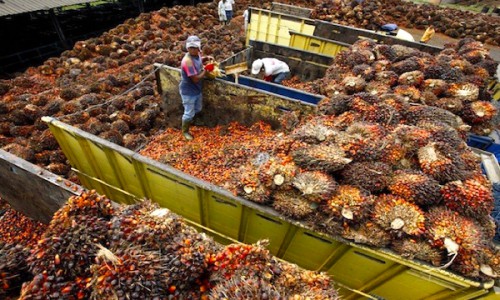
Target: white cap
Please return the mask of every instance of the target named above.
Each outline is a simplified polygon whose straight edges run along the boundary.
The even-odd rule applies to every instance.
[[[201,40],[196,36],[189,36],[186,41],[186,48],[197,48],[201,49]]]
[[[263,65],[263,61],[260,59],[256,59],[252,64],[252,68],[251,72],[253,75],[257,75],[260,71]]]

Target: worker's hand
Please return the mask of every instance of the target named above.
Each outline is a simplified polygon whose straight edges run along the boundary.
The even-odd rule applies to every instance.
[[[264,76],[264,78],[263,79],[268,82],[271,82],[273,78],[272,79],[272,75],[268,75],[270,76]]]
[[[212,63],[210,63],[206,65],[205,64],[204,68],[206,71],[211,72],[214,70],[215,65]]]

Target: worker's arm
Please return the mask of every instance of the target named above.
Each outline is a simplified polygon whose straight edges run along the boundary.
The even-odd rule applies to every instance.
[[[205,77],[207,71],[204,68],[199,74],[190,76],[189,77],[194,83],[198,83],[199,81]]]

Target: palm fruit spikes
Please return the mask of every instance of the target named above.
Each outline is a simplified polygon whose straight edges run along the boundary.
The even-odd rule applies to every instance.
[[[394,239],[391,245],[391,248],[398,253],[403,257],[410,259],[418,259],[422,261],[428,262],[435,266],[440,266],[445,256],[442,250],[440,250],[432,246],[431,244],[424,240],[419,238],[404,238],[402,239]]]
[[[464,101],[468,102],[472,102],[477,100],[479,96],[479,88],[475,85],[471,83],[450,83],[448,89],[445,93],[451,97],[453,97],[458,98]]]
[[[323,209],[328,215],[332,215],[336,219],[352,220],[358,223],[368,218],[371,211],[374,199],[369,193],[357,187],[346,185],[340,185],[334,196],[329,199]]]
[[[259,170],[258,177],[260,183],[264,185],[266,188],[270,189],[281,188],[279,187],[287,188],[291,183],[295,177],[298,169],[292,160],[292,158],[288,156],[272,156],[265,162],[260,165],[258,169]]]
[[[346,158],[344,151],[341,148],[334,144],[320,144],[307,147],[300,148],[292,152],[292,157],[297,165],[307,170],[320,170],[332,172],[341,169],[353,160]]]
[[[347,225],[342,233],[342,237],[347,239],[352,240],[357,243],[365,244],[377,247],[384,247],[391,243],[392,238],[390,234],[379,225],[370,221],[368,221],[361,224]]]
[[[490,184],[484,181],[487,181],[479,177],[483,175],[478,175],[472,178],[468,178],[462,181],[453,181],[448,183],[441,188],[441,192],[446,206],[451,209],[467,216],[478,219],[485,215],[489,215],[493,209],[494,200]]]
[[[481,229],[476,222],[472,219],[461,215],[457,212],[449,209],[443,206],[438,206],[430,209],[426,216],[427,226],[427,233],[433,242],[435,246],[445,248],[448,252],[448,254],[457,254],[460,248],[467,251],[471,251],[475,252],[481,249],[484,243]]]
[[[478,124],[487,122],[493,119],[497,112],[495,105],[489,102],[481,101],[475,101],[477,102],[468,103],[464,105],[464,109],[459,112],[459,114],[464,120],[473,124]]]
[[[381,162],[353,162],[345,167],[341,172],[341,183],[360,187],[373,193],[380,192],[386,189],[387,186],[390,181],[392,171],[390,166]]]
[[[464,175],[463,168],[464,167],[459,157],[455,151],[445,144],[432,142],[418,150],[418,158],[421,169],[424,173],[431,176],[442,184],[450,181],[463,179]]]
[[[273,208],[284,215],[296,219],[303,219],[315,211],[317,204],[306,201],[300,192],[296,190],[291,190],[289,191],[276,191],[273,195],[274,200],[272,204]]]
[[[299,190],[302,194],[305,200],[319,203],[324,201],[330,197],[337,188],[337,184],[333,178],[329,175],[325,173],[318,171],[306,171],[298,174],[294,179],[292,183],[295,188]]]
[[[391,193],[413,203],[424,206],[433,205],[437,204],[441,202],[440,185],[436,180],[420,172],[410,171],[397,171],[388,187]]]
[[[423,211],[415,204],[409,202],[400,197],[388,194],[382,194],[375,199],[373,214],[372,218],[374,222],[381,226],[384,229],[391,232],[396,232],[399,236],[401,232],[408,235],[418,236],[425,232],[425,217]]]
[[[297,128],[292,132],[291,137],[298,140],[303,141],[310,144],[314,144],[323,142],[327,141],[331,141],[336,137],[337,131],[328,126],[322,125],[324,124],[314,122],[315,120],[306,123],[302,125]]]

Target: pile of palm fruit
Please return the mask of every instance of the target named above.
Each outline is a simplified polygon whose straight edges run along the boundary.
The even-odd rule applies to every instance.
[[[303,85],[304,89],[311,90],[326,96],[318,105],[316,114],[290,122],[292,111],[283,118],[283,131],[273,132],[270,126],[259,122],[247,128],[237,124],[212,128],[194,127],[195,140],[186,144],[179,133],[171,129],[155,137],[141,153],[195,176],[221,186],[250,201],[270,206],[285,217],[300,220],[315,230],[377,247],[388,247],[405,257],[414,258],[451,269],[464,276],[479,279],[494,277],[500,272],[500,257],[492,242],[496,227],[490,216],[494,203],[490,181],[482,175],[479,158],[463,142],[468,132],[487,133],[496,125],[491,122],[496,113],[486,83],[497,67],[480,42],[465,39],[434,56],[407,47],[380,45],[370,41],[360,41],[338,55],[324,78]]]
[[[241,12],[248,6],[270,8],[272,4],[253,1],[244,1],[238,4],[237,16],[229,26],[219,26],[215,3],[199,4],[195,6],[164,8],[155,12],[145,13],[134,19],[128,19],[122,24],[97,37],[75,43],[73,48],[64,52],[58,57],[50,58],[40,66],[31,68],[13,79],[0,81],[0,147],[22,158],[68,178],[76,179],[55,140],[45,124],[40,120],[40,116],[51,116],[59,118],[65,122],[133,150],[137,149],[144,145],[149,137],[165,126],[179,126],[178,121],[163,115],[160,97],[154,88],[153,63],[161,63],[178,67],[184,53],[183,42],[189,34],[197,34],[202,38],[203,54],[214,56],[218,62],[245,48]],[[343,16],[332,15],[330,9],[336,5],[347,6],[342,1],[327,4],[305,0],[290,4],[314,8],[313,18],[343,23]],[[400,13],[427,19],[428,8],[420,8],[416,11],[406,12],[407,7],[415,7],[405,2],[392,3],[377,6],[384,22],[392,21],[387,16],[393,15],[396,8]],[[452,14],[446,11],[440,19],[431,13],[439,31],[438,21],[444,26],[457,23],[466,17],[460,15],[450,21]],[[465,29],[461,35],[477,39],[478,35]],[[486,20],[486,26],[496,26],[497,20]],[[365,1],[360,7],[373,5],[371,1]],[[356,22],[356,26],[368,28],[366,24]],[[484,26],[473,26],[471,30],[481,30]],[[495,33],[488,32],[486,36],[495,39]],[[361,15],[362,20],[370,18]],[[486,38],[485,42],[495,43]],[[476,20],[468,15],[469,20]]]
[[[35,223],[25,226],[25,233],[31,232],[32,236],[19,235],[15,243],[8,240],[0,246],[0,271],[1,279],[0,294],[3,299],[20,295],[19,299],[338,299],[332,280],[326,275],[300,269],[295,265],[279,261],[270,255],[265,240],[254,245],[232,244],[224,247],[188,226],[178,216],[147,201],[129,206],[120,206],[92,191],[86,191],[78,196],[72,196],[62,208],[56,212],[49,225],[32,228]],[[12,217],[0,221],[5,229],[12,228]]]
[[[303,221],[316,230],[369,245],[389,247],[405,256],[443,265],[453,260],[449,267],[460,274],[474,278],[499,274],[499,256],[489,242],[495,229],[488,216],[492,206],[491,187],[480,173],[478,160],[462,142],[469,129],[478,134],[488,134],[495,125],[491,121],[495,113],[486,84],[496,68],[483,45],[470,39],[465,39],[434,56],[406,47],[379,45],[366,41],[360,42],[339,55],[326,77],[302,88],[328,96],[318,107],[318,114],[291,126],[287,122],[284,133],[273,132],[267,124],[259,123],[248,129],[236,124],[215,128],[194,128],[195,142],[187,144],[176,129],[167,129],[168,141],[158,146],[152,143],[142,152],[179,169],[226,188],[247,199],[273,207],[285,216]],[[191,7],[167,8],[129,20],[99,37],[76,43],[73,48],[35,68],[31,68],[15,79],[0,81],[0,147],[68,178],[74,178],[62,152],[40,117],[48,115],[135,151],[146,144],[152,135],[157,143],[164,136],[159,134],[169,122],[181,122],[164,115],[161,106],[162,100],[155,88],[152,62],[178,66],[183,55],[183,41],[192,33],[202,37],[203,53],[213,55],[219,61],[242,49],[241,25],[218,26],[215,2]],[[97,257],[102,264],[129,268],[130,276],[143,276],[135,272],[136,262],[152,255],[151,250],[124,249],[101,239],[103,223],[112,222],[117,212],[93,208],[92,215],[83,216],[74,223],[63,217],[48,229],[58,237],[42,239],[36,256],[51,258],[47,261],[29,260],[30,268],[38,271],[37,275],[23,290],[24,294],[51,293],[56,297],[68,292],[86,297],[93,293],[92,286],[105,287],[100,293],[114,292],[113,285],[98,280],[111,274],[99,266],[89,269],[84,267]],[[61,255],[53,251],[66,252],[65,266],[79,271],[59,271],[51,263],[62,264]],[[78,253],[64,239],[82,241]],[[163,261],[153,257],[150,276],[159,276],[154,265]],[[174,275],[172,283],[182,281],[182,275]],[[171,283],[173,293],[183,289]],[[127,239],[130,232],[115,232]],[[132,218],[137,212],[122,212]],[[242,285],[241,278],[232,283]],[[308,0],[303,6],[314,6]],[[260,3],[248,2],[258,8]],[[86,227],[96,229],[86,233]]]
[[[356,1],[340,0],[334,1],[322,1],[313,7],[312,18],[317,19],[334,22],[339,24],[372,30],[380,30],[381,26],[388,23],[396,23],[399,27],[425,29],[430,25],[434,26],[436,31],[444,34],[453,38],[472,38],[478,41],[494,45],[500,45],[500,34],[498,31],[500,24],[499,18],[485,14],[462,10],[442,7],[428,3],[414,3],[406,1],[398,0]]]

